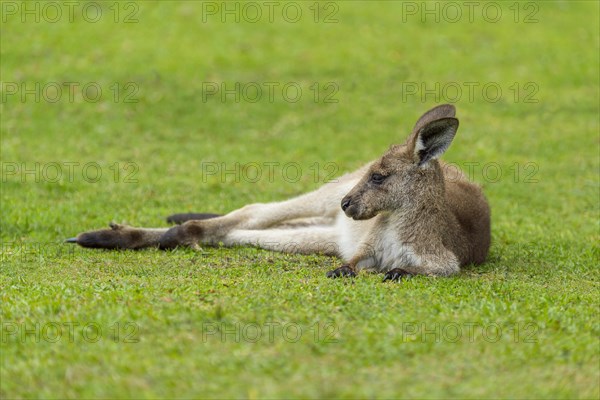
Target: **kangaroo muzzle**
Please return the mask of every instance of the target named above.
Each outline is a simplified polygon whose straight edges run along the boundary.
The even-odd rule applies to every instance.
[[[349,196],[347,196],[342,199],[341,206],[342,209],[347,216],[355,220],[364,219],[362,215],[363,211],[362,209],[356,200]]]
[[[349,198],[345,197],[346,198],[342,199],[341,206],[342,210],[345,212],[350,205],[351,204],[351,200]]]

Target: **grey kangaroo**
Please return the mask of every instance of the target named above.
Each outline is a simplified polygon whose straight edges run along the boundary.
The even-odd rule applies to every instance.
[[[306,254],[318,253],[337,256],[344,261],[344,265],[327,273],[329,277],[355,276],[358,271],[364,269],[384,273],[384,280],[397,280],[415,274],[446,276],[459,272],[461,266],[484,263],[490,246],[490,209],[481,189],[456,168],[451,168],[437,159],[449,148],[459,126],[453,105],[439,105],[420,117],[404,144],[391,146],[382,157],[309,193],[281,202],[251,204],[222,216],[213,214],[175,214],[167,220],[180,224],[170,228],[146,229],[110,223],[110,229],[86,232],[66,241],[86,247],[110,249],[139,249],[149,247],[172,249],[182,245],[198,249],[201,244],[230,246],[249,245],[275,251]]]

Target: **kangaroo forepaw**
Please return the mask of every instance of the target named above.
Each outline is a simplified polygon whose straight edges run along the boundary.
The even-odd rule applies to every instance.
[[[111,222],[109,225],[111,229],[105,229],[81,233],[75,238],[66,239],[66,242],[71,243],[76,243],[83,247],[91,248],[112,249],[136,249],[141,247],[142,233],[136,229],[123,225]]]
[[[390,281],[399,281],[403,278],[406,277],[410,277],[413,275],[411,274],[405,270],[400,268],[395,268],[391,270],[386,272],[383,279],[383,282]]]
[[[200,249],[198,244],[202,237],[203,231],[202,227],[194,221],[190,221],[171,228],[160,237],[158,245],[160,249],[166,250],[167,249],[173,249],[177,247],[190,247],[194,249]]]
[[[329,278],[350,277],[354,277],[356,276],[356,272],[348,265],[344,265],[334,270],[327,272],[327,277]]]

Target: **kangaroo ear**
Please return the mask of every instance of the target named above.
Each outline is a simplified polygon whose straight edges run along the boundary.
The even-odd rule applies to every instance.
[[[457,131],[459,124],[458,118],[442,118],[428,123],[421,128],[417,133],[413,144],[415,159],[419,166],[426,165],[431,159],[436,159],[446,151],[450,145]]]
[[[413,128],[412,135],[416,135],[424,126],[430,122],[440,119],[445,118],[450,118],[455,117],[456,111],[455,107],[450,104],[442,104],[431,109],[422,115],[418,120]]]

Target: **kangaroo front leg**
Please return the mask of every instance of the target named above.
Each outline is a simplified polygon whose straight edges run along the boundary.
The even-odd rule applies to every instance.
[[[383,281],[399,281],[403,278],[412,276],[417,274],[421,275],[436,276],[450,276],[460,271],[458,259],[454,254],[446,249],[439,251],[422,254],[417,257],[418,263],[394,268],[385,273]]]
[[[414,269],[414,273],[432,276],[440,276],[445,277],[453,275],[460,272],[460,262],[454,253],[444,248],[438,251],[433,251],[420,257],[421,261],[420,265]]]
[[[367,245],[363,245],[359,251],[351,258],[347,264],[345,264],[338,268],[327,273],[327,277],[331,278],[348,277],[355,277],[359,269],[372,267],[375,263],[375,259],[373,256],[372,247]]]

